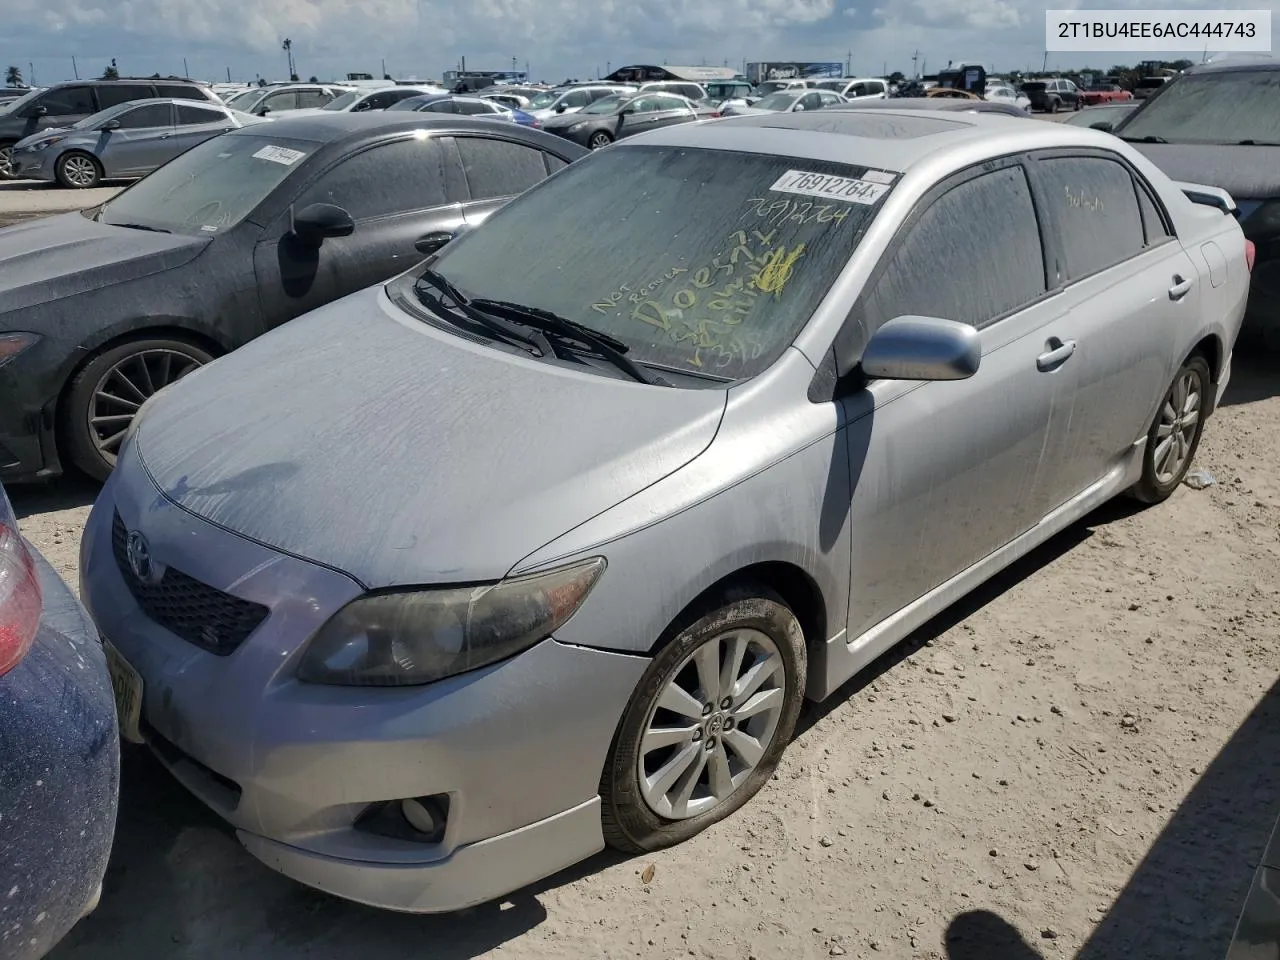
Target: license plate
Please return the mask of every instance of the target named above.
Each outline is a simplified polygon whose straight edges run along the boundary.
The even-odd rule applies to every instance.
[[[115,698],[120,735],[124,739],[134,743],[144,743],[139,726],[142,701],[143,681],[140,675],[109,642],[104,641],[104,649]]]

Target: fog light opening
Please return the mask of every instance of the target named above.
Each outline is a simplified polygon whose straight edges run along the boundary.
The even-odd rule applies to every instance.
[[[427,835],[433,835],[442,831],[444,819],[429,798],[402,800],[400,804],[402,814],[408,823],[414,830]]]
[[[447,826],[449,803],[448,794],[435,795],[380,802],[371,805],[358,817],[354,825],[357,830],[399,840],[417,843],[439,843],[443,840]]]

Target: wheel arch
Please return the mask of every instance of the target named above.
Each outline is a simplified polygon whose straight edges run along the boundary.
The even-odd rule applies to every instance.
[[[1196,356],[1200,356],[1204,358],[1210,369],[1211,384],[1215,387],[1208,399],[1208,405],[1211,413],[1216,406],[1217,394],[1216,388],[1221,381],[1224,370],[1225,354],[1223,342],[1217,334],[1211,333],[1200,339],[1188,354],[1184,362]]]

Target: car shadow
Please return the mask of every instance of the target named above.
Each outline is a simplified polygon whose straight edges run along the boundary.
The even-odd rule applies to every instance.
[[[1234,350],[1231,379],[1221,402],[1221,406],[1240,405],[1256,402],[1280,395],[1280,352],[1269,351],[1265,347],[1248,340],[1243,336]]]
[[[429,956],[434,960],[463,960],[488,953],[539,925],[548,917],[538,895],[624,861],[621,855],[602,853],[495,902],[443,916],[400,914],[352,903],[306,887],[260,864],[240,846],[231,828],[194,798],[142,747],[123,748],[121,789],[114,845],[100,904],[49,955],[47,960],[136,960],[140,957],[265,960],[322,955],[335,960],[396,960]]]
[[[54,480],[43,482],[6,486],[5,489],[19,521],[31,515],[92,505],[101,489],[101,484],[78,473],[71,472]]]

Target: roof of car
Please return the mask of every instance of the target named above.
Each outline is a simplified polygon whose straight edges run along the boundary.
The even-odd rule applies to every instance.
[[[1275,71],[1280,70],[1280,61],[1272,59],[1247,59],[1242,58],[1230,58],[1217,62],[1212,62],[1194,66],[1186,72],[1198,75],[1208,73],[1244,72]],[[1158,79],[1154,77],[1144,77],[1143,79]],[[1168,80],[1175,78],[1162,78]]]
[[[840,160],[845,157],[864,165],[902,172],[929,156],[937,155],[941,147],[970,147],[989,157],[1019,151],[1074,145],[1115,148],[1114,138],[1095,130],[1048,123],[1031,123],[1005,114],[915,109],[901,110],[849,108],[789,113],[770,113],[726,118],[668,127],[638,135],[614,146],[655,144],[769,154],[806,159]]]
[[[490,135],[500,131],[509,136],[532,141],[560,153],[575,153],[582,148],[563,138],[512,123],[496,124],[494,120],[449,114],[436,114],[406,111],[373,111],[367,112],[325,111],[292,118],[287,111],[265,127],[261,125],[231,131],[226,135],[268,136],[274,138],[303,140],[333,145],[373,138],[379,135],[414,130],[482,131]]]
[[[963,98],[922,98],[905,97],[899,98],[865,101],[858,101],[847,104],[839,104],[823,109],[830,110],[871,109],[880,110],[943,111],[949,113],[992,113],[1018,117],[1031,117],[1026,111],[1014,105],[998,101],[974,100]]]

